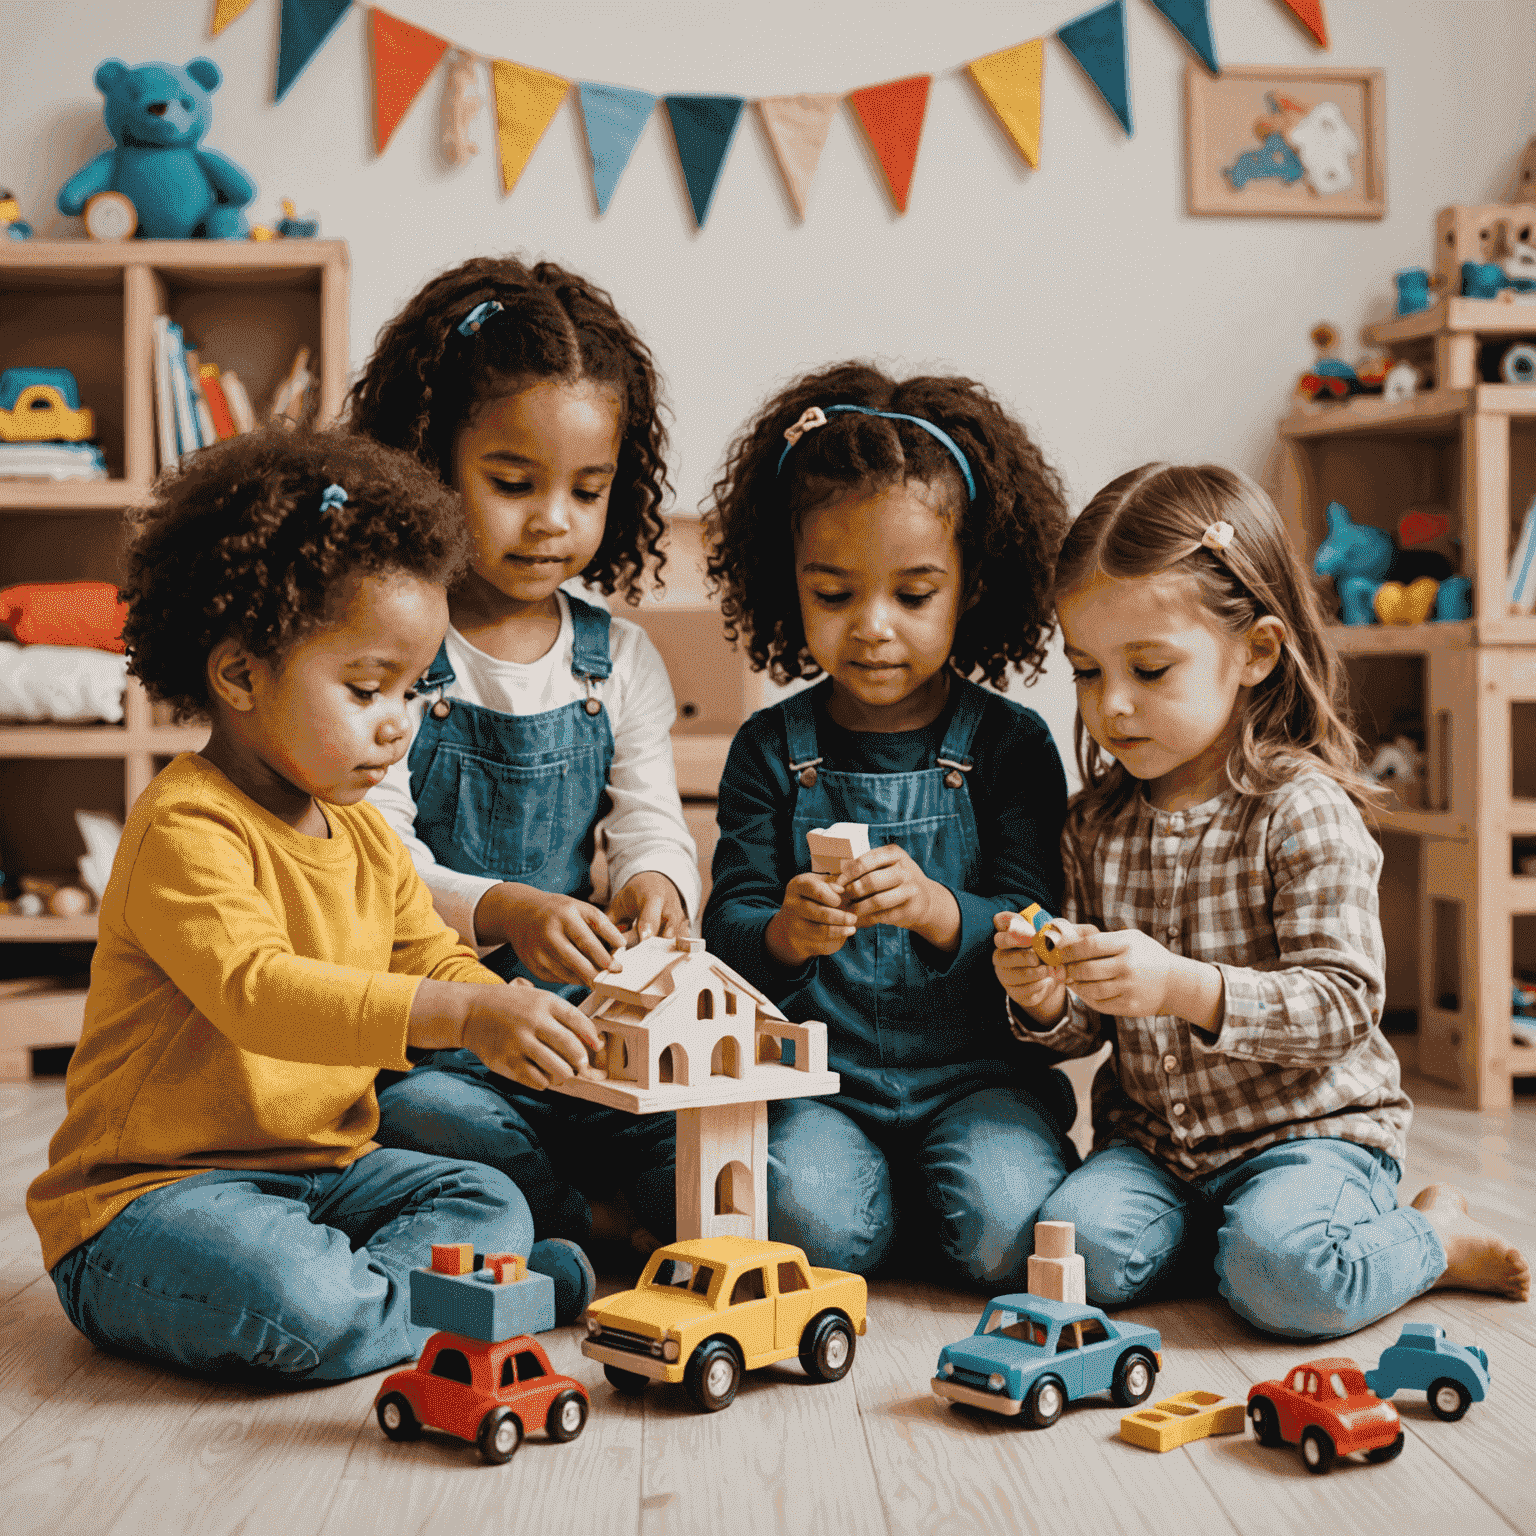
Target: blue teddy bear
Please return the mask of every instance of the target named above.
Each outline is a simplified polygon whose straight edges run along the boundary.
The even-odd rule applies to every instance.
[[[65,215],[80,215],[90,197],[105,191],[119,192],[132,202],[138,214],[138,234],[150,238],[241,238],[248,234],[248,223],[240,210],[255,199],[256,186],[239,166],[218,152],[197,147],[211,122],[211,93],[223,80],[217,64],[206,58],[195,58],[184,68],[153,62],[131,69],[120,60],[108,59],[97,68],[93,81],[104,97],[104,119],[117,147],[100,155],[68,180],[58,195],[58,207]]]

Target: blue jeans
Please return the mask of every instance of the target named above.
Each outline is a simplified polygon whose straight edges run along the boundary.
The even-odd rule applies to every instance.
[[[416,1356],[433,1330],[410,1324],[408,1271],[429,1263],[432,1242],[472,1242],[478,1252],[529,1252],[534,1236],[526,1202],[504,1174],[401,1150],[377,1149],[344,1168],[301,1173],[221,1169],[196,1174],[135,1198],[106,1227],[55,1264],[52,1277],[69,1320],[96,1345],[210,1375],[334,1382],[373,1372]]]
[[[996,1086],[973,1092],[917,1124],[878,1139],[842,1109],[813,1098],[770,1102],[767,1187],[770,1237],[803,1247],[813,1264],[868,1274],[894,1252],[898,1213],[903,1221],[903,1252],[932,1255],[935,1275],[1002,1290],[1025,1287],[1035,1219],[1042,1203],[1077,1163],[1076,1151],[1031,1093]]]
[[[469,1050],[442,1051],[379,1092],[381,1144],[482,1163],[506,1173],[527,1199],[538,1239],[561,1237],[584,1244],[591,1234],[591,1210],[582,1189],[620,1188],[641,1225],[665,1243],[675,1232],[675,1116],[669,1112],[639,1116],[557,1093],[531,1091],[491,1071]]]
[[[1103,1307],[1210,1289],[1213,1268],[1218,1291],[1241,1317],[1270,1334],[1299,1339],[1327,1339],[1351,1333],[1394,1311],[1429,1288],[1447,1266],[1441,1240],[1419,1210],[1397,1206],[1398,1164],[1384,1153],[1339,1138],[1296,1138],[1270,1147],[1187,1184],[1139,1148],[1118,1142],[1096,1152],[1047,1199],[1040,1218],[1075,1223],[1077,1252],[1084,1257],[1088,1299]]]

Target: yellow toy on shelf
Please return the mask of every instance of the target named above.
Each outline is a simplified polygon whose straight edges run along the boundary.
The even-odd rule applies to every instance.
[[[0,442],[76,442],[91,439],[94,429],[93,412],[80,407],[78,389],[73,374],[61,368],[12,368],[0,375]]]

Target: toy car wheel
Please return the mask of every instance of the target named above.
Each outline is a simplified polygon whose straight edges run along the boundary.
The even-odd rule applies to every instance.
[[[1249,1405],[1249,1415],[1255,1436],[1260,1444],[1267,1447],[1277,1447],[1283,1443],[1279,1427],[1278,1415],[1273,1403],[1267,1397],[1257,1397]]]
[[[1132,1407],[1142,1402],[1151,1395],[1157,1374],[1155,1360],[1142,1349],[1127,1350],[1117,1362],[1111,1386],[1111,1395],[1114,1402],[1120,1407]]]
[[[523,1428],[515,1413],[508,1407],[497,1407],[489,1411],[481,1422],[476,1441],[481,1456],[488,1463],[503,1464],[511,1460],[522,1442]]]
[[[1472,1401],[1471,1394],[1462,1384],[1449,1378],[1439,1378],[1431,1383],[1427,1395],[1430,1408],[1439,1419],[1449,1422],[1459,1420],[1467,1411]]]
[[[706,1341],[694,1351],[685,1370],[684,1384],[689,1396],[702,1411],[711,1412],[718,1411],[730,1405],[737,1393],[744,1367],[733,1345],[725,1339],[715,1338]]]
[[[1366,1452],[1366,1460],[1371,1463],[1379,1464],[1394,1460],[1402,1451],[1405,1441],[1405,1433],[1400,1430],[1394,1441],[1389,1444]]]
[[[1066,1399],[1064,1387],[1060,1380],[1052,1376],[1044,1376],[1035,1382],[1027,1396],[1021,1418],[1026,1418],[1036,1428],[1047,1428],[1055,1424],[1064,1410]]]
[[[644,1375],[624,1370],[611,1364],[605,1364],[604,1373],[607,1380],[620,1393],[627,1396],[640,1396],[649,1384],[649,1379]]]
[[[828,1311],[813,1319],[802,1337],[799,1360],[808,1377],[827,1384],[842,1379],[852,1367],[856,1346],[856,1337],[848,1319],[839,1312]]]
[[[1300,1443],[1300,1453],[1304,1464],[1309,1473],[1320,1475],[1330,1471],[1336,1456],[1336,1450],[1333,1440],[1322,1430],[1315,1426],[1310,1426],[1302,1432]]]
[[[401,1393],[393,1392],[383,1397],[377,1405],[376,1412],[381,1429],[391,1439],[397,1441],[417,1440],[422,1435],[422,1426],[408,1401]]]
[[[1504,382],[1513,385],[1536,385],[1536,347],[1528,343],[1516,343],[1503,354],[1500,364],[1500,375]]]
[[[546,1429],[550,1438],[563,1443],[572,1441],[580,1435],[584,1427],[588,1413],[587,1401],[581,1393],[573,1389],[567,1389],[556,1396],[549,1409],[546,1420]]]

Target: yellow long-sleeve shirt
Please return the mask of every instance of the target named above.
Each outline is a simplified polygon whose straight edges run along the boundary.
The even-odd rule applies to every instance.
[[[501,984],[442,923],[402,844],[372,805],[324,806],[330,838],[302,835],[254,803],[205,759],[184,753],[159,775],[131,809],[103,901],[82,1036],[67,1073],[67,1114],[50,1147],[50,1167],[30,1186],[27,1203],[48,1267],[100,1230],[137,1196],[208,1168],[308,1170],[343,1167],[372,1148],[379,1117],[373,1077],[380,1067],[404,1069],[408,1016],[421,978]]]

